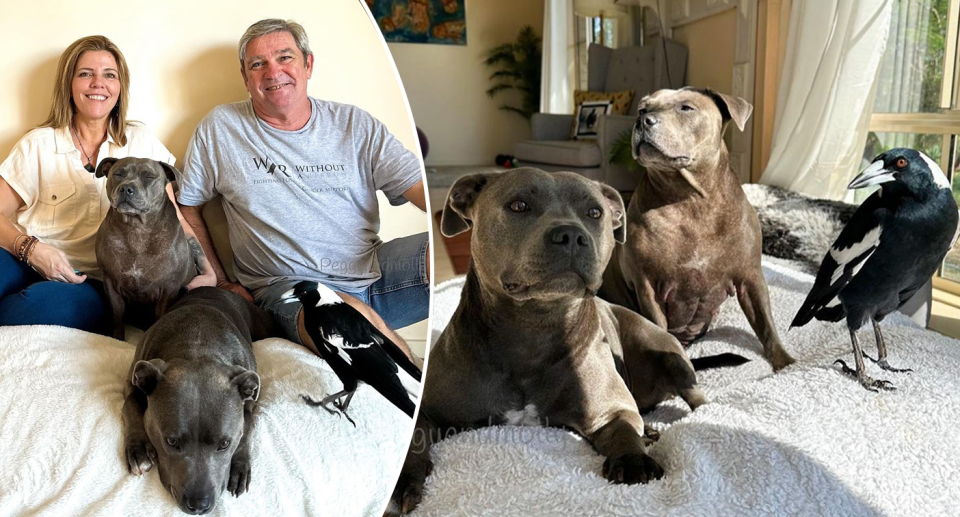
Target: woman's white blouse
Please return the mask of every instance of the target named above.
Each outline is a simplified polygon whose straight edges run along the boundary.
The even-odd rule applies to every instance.
[[[106,177],[97,178],[85,169],[86,159],[75,146],[69,129],[37,128],[26,134],[15,146],[8,157],[0,165],[0,175],[22,198],[25,204],[10,220],[25,234],[36,236],[40,241],[53,246],[65,253],[73,267],[94,278],[101,278],[95,255],[95,240],[97,231],[109,208],[109,203],[106,193]],[[158,160],[174,165],[176,159],[151,132],[138,122],[127,125],[127,145],[121,147],[109,137],[100,147],[98,161],[108,157],[122,158],[131,156]]]

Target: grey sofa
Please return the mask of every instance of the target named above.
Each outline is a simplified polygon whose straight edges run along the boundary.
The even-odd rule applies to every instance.
[[[608,184],[621,191],[633,191],[637,183],[637,175],[623,166],[609,163],[609,147],[621,134],[632,129],[638,104],[643,96],[663,88],[679,88],[685,84],[687,49],[683,44],[667,39],[653,38],[644,45],[614,49],[592,44],[588,50],[588,90],[610,92],[631,90],[635,93],[627,116],[610,115],[602,116],[598,122],[598,135],[596,140],[570,140],[573,115],[559,114],[534,114],[532,120],[532,139],[517,143],[512,152],[522,164],[549,170],[569,170]]]

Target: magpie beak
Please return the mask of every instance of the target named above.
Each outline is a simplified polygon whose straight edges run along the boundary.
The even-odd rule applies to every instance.
[[[895,181],[894,175],[896,171],[886,169],[882,160],[877,160],[864,170],[849,183],[848,189],[857,189],[869,186]]]

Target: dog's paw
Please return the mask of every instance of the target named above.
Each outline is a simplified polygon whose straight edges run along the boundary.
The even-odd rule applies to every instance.
[[[795,359],[790,356],[786,351],[781,348],[781,349],[774,351],[768,359],[768,361],[771,365],[774,372],[778,372],[788,366],[795,363]]]
[[[231,462],[228,486],[228,490],[235,498],[249,490],[251,475],[251,467],[249,459],[245,457],[239,457],[235,456]]]
[[[633,484],[640,483],[644,484],[652,480],[659,479],[664,475],[663,468],[652,458],[646,454],[631,453],[607,459],[604,463],[602,473],[607,480],[616,483]]]
[[[156,462],[157,454],[155,449],[146,436],[140,437],[127,437],[125,440],[125,456],[128,470],[131,474],[138,475],[142,475],[150,471]]]
[[[396,517],[410,513],[418,506],[422,499],[424,483],[422,480],[417,480],[412,476],[406,473],[402,473],[399,477],[386,509],[384,513],[384,517]]]
[[[650,446],[661,438],[661,433],[648,424],[644,424],[644,434],[641,438],[645,446]]]

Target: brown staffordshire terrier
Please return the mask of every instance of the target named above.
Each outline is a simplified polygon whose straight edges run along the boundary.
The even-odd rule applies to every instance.
[[[633,311],[605,302],[595,296],[616,242],[624,242],[623,201],[614,189],[570,172],[552,173],[524,167],[499,174],[477,174],[458,179],[448,195],[441,222],[443,235],[452,236],[472,228],[472,259],[457,311],[430,352],[425,388],[411,446],[386,514],[408,513],[420,502],[424,483],[431,467],[430,444],[461,430],[490,425],[548,425],[568,428],[584,436],[604,458],[603,475],[614,483],[644,483],[661,477],[664,469],[645,452],[643,421],[637,409],[650,408],[668,396],[680,395],[692,409],[705,402],[690,361],[677,340]]]
[[[680,90],[660,90],[644,98],[639,105],[639,115],[633,133],[633,157],[647,170],[629,204],[626,217],[627,243],[617,247],[605,274],[600,296],[611,302],[632,308],[675,336],[685,346],[705,333],[726,297],[736,295],[742,309],[763,347],[763,355],[776,372],[794,361],[783,348],[772,317],[765,280],[761,268],[761,235],[757,215],[746,199],[736,174],[730,167],[728,151],[722,139],[726,123],[731,120],[742,130],[752,111],[752,106],[742,99],[707,90],[685,88]]]

